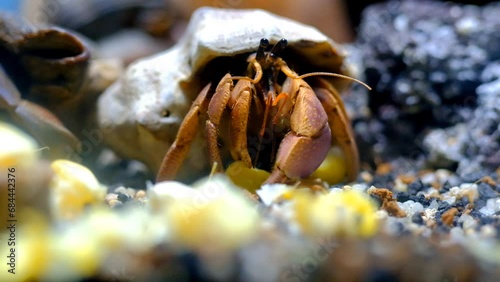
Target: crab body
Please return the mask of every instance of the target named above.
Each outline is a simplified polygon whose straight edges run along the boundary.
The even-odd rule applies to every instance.
[[[343,63],[343,55],[334,42],[314,28],[259,10],[233,10],[202,8],[195,12],[184,36],[175,46],[163,53],[139,61],[132,65],[124,77],[101,96],[98,107],[99,122],[110,132],[106,137],[110,145],[126,156],[142,160],[158,173],[158,181],[190,175],[217,162],[220,171],[227,162],[226,153],[234,160],[241,160],[248,166],[256,166],[274,171],[266,182],[287,182],[308,176],[320,165],[332,144],[338,144],[345,152],[350,180],[356,174],[358,163],[351,127],[337,91],[348,86],[346,80],[329,77],[302,78],[298,75],[310,72],[328,72],[346,75],[348,71]],[[285,38],[289,46],[279,46]],[[262,38],[268,38],[268,44],[262,44]],[[199,158],[208,154],[208,158]]]

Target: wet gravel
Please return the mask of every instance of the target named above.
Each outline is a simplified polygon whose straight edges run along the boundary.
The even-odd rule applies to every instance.
[[[402,157],[407,158],[412,164],[420,167],[445,168],[455,171],[461,176],[477,172],[484,174],[490,173],[500,166],[500,99],[500,17],[500,4],[496,3],[481,7],[429,1],[389,1],[388,3],[374,5],[365,10],[359,32],[359,38],[352,48],[360,75],[375,89],[368,94],[363,89],[356,87],[354,98],[358,100],[352,109],[355,119],[355,128],[361,148],[362,156],[365,160],[374,163],[379,159],[392,160]],[[368,114],[363,115],[366,111],[355,111],[364,106],[369,109]]]

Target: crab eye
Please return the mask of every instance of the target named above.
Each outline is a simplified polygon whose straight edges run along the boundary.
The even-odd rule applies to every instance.
[[[264,53],[265,49],[269,46],[269,40],[265,38],[262,38],[260,42],[259,47],[257,51],[256,58],[258,60],[263,59],[265,55]]]
[[[269,43],[269,40],[266,38],[262,38],[260,42],[260,46],[258,47],[263,48],[264,48],[264,49],[268,47]]]
[[[169,117],[171,113],[170,112],[169,110],[164,110],[160,113],[161,117]]]
[[[283,50],[287,47],[287,43],[288,44],[286,39],[282,38],[282,39],[278,41],[279,42],[275,44],[271,50],[270,53],[272,57],[278,57]]]

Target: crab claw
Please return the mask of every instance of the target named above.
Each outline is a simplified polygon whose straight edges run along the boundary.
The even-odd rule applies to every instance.
[[[331,145],[331,131],[328,125],[328,118],[322,105],[309,85],[304,80],[293,80],[291,89],[298,88],[296,102],[291,117],[290,124],[292,130],[286,134],[279,147],[274,169],[271,175],[266,181],[266,183],[285,183],[298,178],[304,178],[308,176],[317,169],[325,158]]]

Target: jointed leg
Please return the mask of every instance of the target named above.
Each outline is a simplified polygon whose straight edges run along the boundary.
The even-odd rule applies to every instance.
[[[222,161],[219,148],[218,147],[218,127],[222,118],[222,116],[227,105],[231,94],[231,90],[233,85],[232,80],[230,74],[226,74],[221,80],[218,85],[214,94],[208,106],[208,119],[206,122],[206,126],[205,130],[207,141],[208,152],[209,156],[209,160],[211,164],[217,163],[216,172],[222,172],[223,170]]]
[[[351,125],[339,94],[330,84],[322,79],[318,79],[319,83],[319,87],[314,89],[315,92],[322,104],[328,116],[328,120],[332,134],[332,141],[340,147],[344,153],[347,169],[347,181],[353,181],[356,179],[359,169],[359,155],[355,140],[354,134]]]
[[[271,175],[266,181],[266,183],[282,182],[287,182],[293,179],[308,177],[313,171],[317,169],[326,156],[331,144],[331,134],[330,129],[327,123],[328,119],[326,114],[320,102],[313,91],[307,83],[302,80],[297,80],[293,83],[298,85],[298,92],[296,96],[296,100],[290,119],[291,131],[286,134],[279,147],[274,168]],[[291,97],[296,95],[292,92]]]
[[[207,96],[211,85],[209,83],[200,93],[192,105],[189,111],[180,126],[178,133],[174,142],[169,149],[163,160],[157,175],[157,182],[173,179],[176,175],[186,156],[189,151],[192,142],[197,134],[199,125],[199,115],[207,110],[208,102]]]
[[[248,81],[240,80],[233,89],[229,103],[230,108],[231,106],[231,118],[230,129],[231,145],[230,149],[232,157],[235,161],[242,160],[249,168],[252,167],[252,161],[249,154],[247,144],[247,133],[248,121],[252,97],[252,92],[251,83]]]

